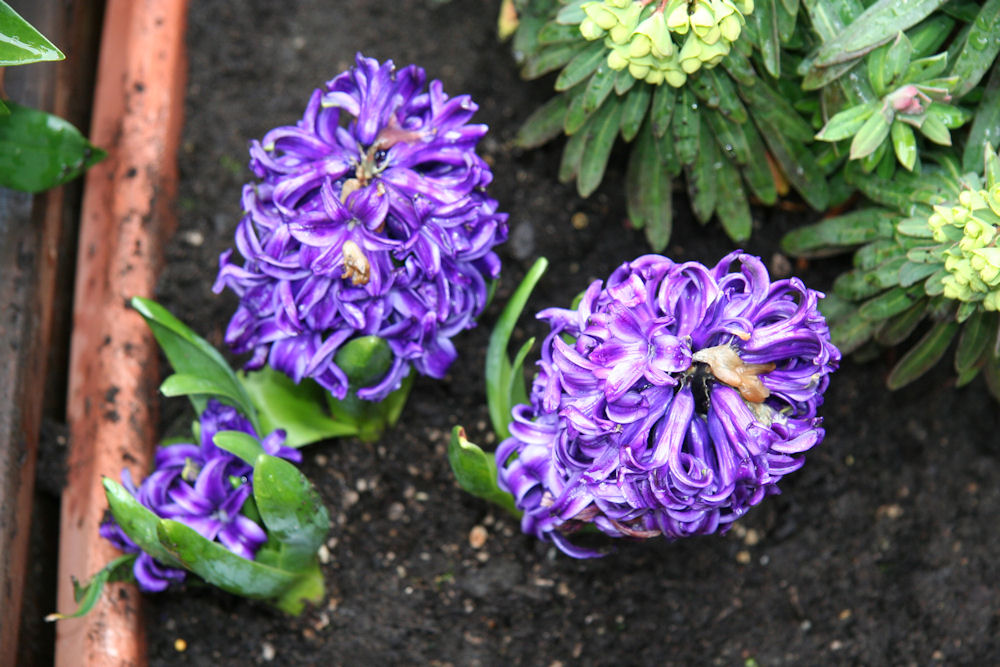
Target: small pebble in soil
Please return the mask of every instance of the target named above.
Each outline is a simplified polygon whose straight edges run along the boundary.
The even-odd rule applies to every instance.
[[[747,530],[745,534],[743,539],[744,543],[748,546],[754,546],[759,543],[760,539],[760,535],[757,530],[751,528]]]
[[[174,649],[178,652],[182,652],[186,651],[187,647],[187,642],[182,638],[177,638],[174,642]]]
[[[838,619],[841,621],[845,621],[849,619],[852,615],[851,609],[843,609],[838,615]]]
[[[269,642],[264,642],[261,646],[261,657],[263,661],[271,661],[275,658],[276,654],[276,650],[274,646]]]
[[[184,242],[193,247],[199,247],[203,245],[205,239],[203,233],[197,230],[189,230],[182,233],[181,237]]]
[[[405,506],[399,502],[394,502],[390,504],[387,512],[387,516],[390,521],[397,522],[405,519]]]
[[[751,555],[749,551],[745,550],[740,550],[742,551],[737,552],[736,557],[737,562],[743,565],[748,565],[751,561]]]
[[[480,549],[485,543],[488,536],[487,529],[481,525],[476,525],[470,530],[469,537],[469,544],[474,549]]]
[[[589,223],[589,218],[585,213],[581,212],[576,212],[571,217],[571,223],[574,229],[579,230],[585,229]]]
[[[331,554],[329,548],[324,544],[319,547],[317,551],[317,555],[320,563],[324,564],[328,564],[331,559]]]

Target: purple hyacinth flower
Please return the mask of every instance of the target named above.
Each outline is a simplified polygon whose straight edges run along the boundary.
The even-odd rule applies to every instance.
[[[817,411],[840,356],[816,303],[824,295],[808,288],[797,278],[771,281],[761,259],[736,250],[711,269],[695,262],[679,264],[659,255],[645,255],[616,269],[604,285],[598,280],[589,287],[576,310],[550,308],[538,314],[552,326],[542,348],[529,404],[514,407],[509,437],[496,450],[499,486],[512,494],[523,515],[523,532],[551,541],[572,557],[594,557],[602,554],[574,544],[567,537],[586,523],[613,537],[645,538],[660,535],[671,539],[720,532],[766,496],[778,493],[778,481],[804,464],[803,454],[822,440],[824,433]]]
[[[245,367],[253,370],[267,363],[297,381],[310,377],[340,399],[346,396],[349,380],[334,360],[339,348],[355,337],[374,335],[386,341],[395,358],[388,372],[371,386],[358,388],[357,396],[377,402],[398,387],[411,370],[440,379],[456,356],[450,337],[473,325],[487,302],[487,281],[499,276],[500,262],[492,248],[507,238],[506,214],[497,212],[497,203],[484,194],[493,174],[474,149],[488,128],[468,122],[477,108],[468,96],[448,97],[437,80],[425,87],[425,71],[413,65],[401,69],[357,54],[356,65],[313,93],[304,116],[295,126],[278,127],[250,145],[250,167],[258,180],[243,187],[244,216],[236,232],[236,247],[243,259],[242,265],[233,262],[231,249],[221,255],[216,293],[229,286],[241,299],[226,331],[226,342],[238,353],[253,353]]]
[[[181,443],[160,447],[155,454],[153,471],[139,486],[135,485],[128,469],[122,471],[122,484],[139,502],[159,517],[178,521],[192,528],[207,539],[217,541],[237,555],[252,560],[267,538],[264,528],[240,512],[252,492],[252,468],[242,460],[216,446],[212,440],[217,432],[228,430],[240,431],[258,437],[249,421],[236,410],[213,399],[209,400],[199,422],[201,438],[200,444]],[[110,515],[100,526],[100,534],[124,553],[139,553],[132,570],[142,591],[152,592],[164,590],[170,583],[185,580],[185,570],[168,567],[141,550]],[[285,433],[279,429],[259,441],[266,453],[296,462],[301,462],[301,452],[283,445]]]

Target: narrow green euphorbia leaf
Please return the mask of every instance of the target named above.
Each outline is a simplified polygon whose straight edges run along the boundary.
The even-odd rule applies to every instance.
[[[910,65],[913,49],[911,43],[904,33],[899,32],[887,50],[884,62],[882,75],[887,89],[893,88],[904,80],[904,74]]]
[[[9,114],[0,115],[0,186],[33,193],[40,192],[62,184],[77,177],[106,156],[105,152],[89,143],[71,123],[51,114],[7,101]]]
[[[720,191],[716,204],[716,212],[724,230],[733,242],[739,244],[748,240],[751,234],[753,222],[749,204],[738,170],[728,159],[723,158],[719,160],[720,167],[717,172],[718,187]]]
[[[650,120],[653,133],[657,138],[663,137],[670,126],[673,113],[674,113],[676,95],[673,88],[668,85],[662,85],[657,87],[653,94],[650,112]]]
[[[984,309],[978,308],[963,325],[955,355],[955,369],[959,374],[973,369],[983,357],[989,354],[991,345],[998,337],[998,316],[996,312],[989,312]]]
[[[581,130],[574,133],[570,136],[564,147],[558,172],[558,180],[563,183],[568,183],[574,179],[579,171],[580,163],[583,157],[586,146],[588,133]],[[570,111],[574,110],[572,102],[570,106]]]
[[[316,559],[318,550],[325,540],[330,528],[329,515],[316,490],[305,476],[291,463],[283,459],[261,453],[257,457],[253,467],[253,492],[257,508],[270,538],[280,545],[278,566],[284,569],[295,571],[305,568]]]
[[[588,197],[599,185],[603,178],[608,160],[618,134],[623,105],[616,100],[611,100],[598,111],[588,125],[587,149],[582,157],[577,178],[577,190],[581,197]]]
[[[907,290],[900,287],[895,287],[867,301],[860,306],[858,311],[861,316],[872,321],[880,321],[901,313],[913,304],[913,300],[908,294]]]
[[[968,135],[962,157],[962,168],[968,172],[978,172],[982,166],[983,157],[988,145],[996,146],[1000,144],[1000,62],[994,68],[985,86],[982,99],[979,105]]]
[[[850,147],[850,159],[855,160],[864,158],[872,154],[879,148],[890,132],[890,121],[880,112],[872,114],[864,123],[855,135]]]
[[[27,64],[38,62],[63,60],[65,56],[60,50],[18,14],[4,1],[0,0],[0,67]]]
[[[876,323],[861,316],[856,311],[837,321],[830,326],[831,338],[843,354],[847,354],[856,350],[870,340],[875,329]]]
[[[920,263],[908,261],[899,268],[898,280],[901,287],[908,287],[917,283],[925,279],[941,267],[940,263]]]
[[[906,310],[894,316],[879,326],[875,334],[876,340],[881,344],[887,346],[894,346],[900,344],[910,336],[923,319],[927,311],[928,299],[920,299]]]
[[[912,129],[909,125],[898,121],[892,122],[890,135],[896,157],[900,164],[909,171],[913,171],[917,156],[916,138]]]
[[[527,118],[515,137],[515,142],[519,147],[528,149],[538,147],[562,134],[564,121],[569,104],[569,97],[565,95],[556,95],[536,110]]]
[[[839,34],[831,40],[826,41],[816,54],[814,67],[827,67],[856,59],[921,21],[943,4],[947,0],[911,0],[902,4],[897,0],[880,0],[868,8]]]
[[[647,115],[652,95],[652,85],[635,86],[624,99],[622,105],[620,127],[621,135],[624,141],[631,142],[637,135]]]
[[[544,47],[530,57],[520,71],[523,78],[530,79],[537,78],[561,68],[571,60],[582,47],[577,43],[563,43]],[[514,47],[515,51],[517,47],[515,43]]]
[[[516,381],[523,383],[523,379],[512,377],[514,366],[507,355],[510,338],[531,293],[549,265],[545,258],[538,258],[507,302],[491,334],[487,350],[485,368],[487,403],[493,428],[499,440],[509,437],[508,425],[511,418],[511,411],[514,406],[512,396],[516,393],[510,389]],[[523,388],[515,395],[522,396],[527,395],[527,391]]]
[[[285,374],[266,366],[258,371],[237,374],[254,404],[258,407],[259,418],[262,429],[261,436],[280,428],[286,431],[285,445],[296,448],[326,439],[356,435],[358,430],[356,425],[335,420],[325,409],[327,391],[308,378],[297,384]]]
[[[852,106],[834,115],[814,137],[819,140],[834,142],[853,137],[877,111],[881,105],[881,101],[874,101],[869,103]]]
[[[493,456],[486,453],[475,444],[467,440],[464,429],[460,426],[455,426],[452,431],[448,452],[448,459],[457,480],[462,489],[475,496],[493,503],[518,516],[522,514],[516,507],[512,494],[500,490],[497,481],[497,465]]]
[[[81,586],[75,579],[73,580],[74,592],[74,599],[78,606],[75,612],[67,614],[57,613],[48,614],[44,619],[48,622],[85,616],[92,609],[99,599],[105,585],[110,582],[123,581],[129,580],[132,576],[134,562],[138,554],[130,552],[114,559],[98,572],[85,584]]]
[[[679,160],[682,165],[693,165],[699,153],[700,139],[700,112],[699,107],[694,97],[687,89],[683,89],[680,96],[677,100],[671,126],[674,142],[674,149]]]
[[[968,25],[967,30],[956,46],[957,53],[950,73],[958,78],[958,83],[952,94],[957,98],[961,98],[973,90],[995,61],[1000,50],[1000,41],[997,34],[997,27],[1000,22],[1000,0],[985,0],[976,19]]]
[[[646,237],[654,251],[661,251],[669,240],[672,224],[672,184],[670,176],[660,159],[652,119],[640,131],[639,140],[633,145],[626,171],[625,188],[627,212],[634,227],[645,228]]]
[[[934,143],[945,146],[952,146],[949,130],[939,116],[929,113],[927,113],[922,124],[919,128],[922,134]]]
[[[140,297],[134,297],[131,301],[132,307],[142,315],[175,371],[183,375],[200,377],[219,387],[223,398],[232,397],[235,407],[248,418],[256,431],[261,432],[257,412],[246,391],[226,361],[217,350],[167,310],[154,301]],[[203,394],[188,394],[189,398],[198,414],[204,411],[209,397]]]
[[[936,364],[945,353],[960,325],[956,321],[946,320],[937,323],[925,334],[917,344],[904,355],[892,370],[887,380],[887,386],[892,390],[898,389],[916,380]]]
[[[120,484],[108,478],[103,478],[102,482],[112,515],[121,528],[136,545],[156,559],[171,567],[181,567],[181,563],[172,556],[161,544],[158,537],[157,528],[160,518],[142,504]]]
[[[818,223],[793,230],[783,238],[781,244],[784,251],[794,256],[820,257],[838,253],[846,249],[881,239],[891,238],[893,232],[892,214],[880,208],[867,208],[824,220]]]
[[[607,50],[602,41],[597,41],[582,50],[571,59],[559,74],[554,85],[556,91],[565,91],[590,77],[599,66],[606,60]]]

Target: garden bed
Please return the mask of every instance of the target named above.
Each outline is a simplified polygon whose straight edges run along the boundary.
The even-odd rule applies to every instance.
[[[957,391],[945,365],[907,389],[890,395],[882,384],[893,360],[889,354],[860,364],[847,360],[832,380],[824,408],[828,437],[782,485],[784,494],[764,502],[724,537],[624,544],[604,560],[575,561],[521,533],[516,520],[458,490],[444,454],[451,426],[465,424],[471,440],[490,446],[483,383],[484,346],[500,305],[537,255],[551,263],[527,310],[562,304],[622,262],[648,251],[640,234],[626,225],[622,192],[623,155],[614,155],[603,187],[587,201],[556,180],[561,147],[557,143],[527,154],[511,147],[518,125],[548,94],[551,81],[521,82],[508,47],[495,41],[496,2],[368,1],[274,3],[206,0],[192,4],[188,24],[189,80],[180,158],[179,230],[169,246],[157,298],[217,346],[236,301],[211,293],[219,253],[229,247],[240,215],[240,185],[248,179],[246,142],[299,117],[312,90],[352,64],[355,53],[422,66],[452,94],[468,93],[481,105],[477,119],[493,128],[480,147],[497,177],[489,192],[510,215],[511,238],[499,251],[505,263],[501,288],[479,327],[458,337],[459,360],[443,383],[419,378],[399,424],[371,446],[349,438],[308,448],[304,470],[319,487],[334,520],[325,567],[329,598],[294,620],[257,604],[196,586],[144,598],[150,664],[245,664],[250,661],[284,664],[450,663],[455,664],[705,664],[821,664],[983,663],[998,652],[996,556],[1000,542],[992,523],[999,510],[996,407],[979,380]],[[667,255],[713,263],[732,248],[717,224],[698,227],[677,195],[674,233]],[[786,207],[754,210],[755,233],[746,247],[779,271],[788,264],[775,254],[782,232],[819,217],[788,201]],[[842,264],[832,260],[796,268],[809,285],[824,290]],[[177,398],[162,405],[165,431],[179,431],[191,421],[185,402]],[[528,317],[519,335],[538,333]],[[485,528],[486,542],[470,537],[475,527]]]

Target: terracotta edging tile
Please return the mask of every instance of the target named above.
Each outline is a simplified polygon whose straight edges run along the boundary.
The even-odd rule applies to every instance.
[[[186,65],[183,49],[188,0],[107,0],[90,140],[108,151],[109,157],[88,173],[82,209],[69,370],[67,417],[70,437],[67,467],[67,485],[62,496],[58,609],[64,612],[74,609],[71,576],[84,581],[118,554],[98,533],[98,526],[107,506],[100,481],[103,475],[117,479],[123,467],[129,467],[138,480],[145,476],[155,438],[157,391],[157,351],[152,337],[140,316],[127,307],[130,296],[151,296],[162,260],[162,247],[174,224],[171,209],[177,182],[176,155],[180,133]],[[84,618],[58,622],[55,664],[59,666],[102,665],[140,665],[146,662],[144,632],[137,589],[131,585],[109,585],[96,607]]]

